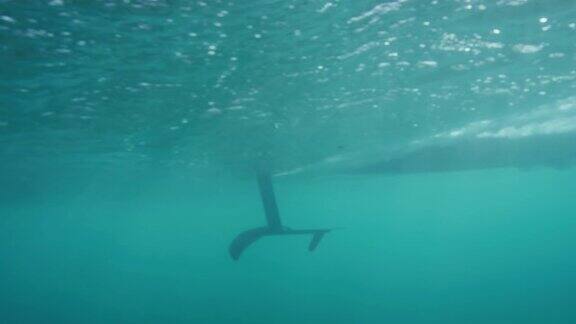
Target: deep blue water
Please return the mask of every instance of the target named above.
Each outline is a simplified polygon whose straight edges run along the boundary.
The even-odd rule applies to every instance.
[[[576,68],[576,4],[562,0],[525,0],[267,1],[57,0],[35,1],[0,0],[0,319],[0,323],[376,323],[576,324],[573,296],[575,288],[576,194]],[[230,257],[228,247],[239,232],[266,224],[255,173],[270,172],[283,225],[299,229],[331,228],[314,252],[306,251],[311,237],[286,235],[265,237],[248,247],[237,262]]]

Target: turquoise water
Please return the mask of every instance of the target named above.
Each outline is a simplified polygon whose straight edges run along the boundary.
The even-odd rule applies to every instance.
[[[21,1],[0,0],[0,239],[0,323],[555,323],[576,323],[573,302],[576,236],[574,185],[576,178],[576,76],[575,61],[576,5],[564,0],[336,1],[77,1],[67,0]],[[283,225],[299,229],[333,228],[313,253],[307,251],[310,237],[288,235],[264,237],[245,250],[237,262],[230,257],[228,247],[240,232],[266,224],[255,175],[258,170],[272,174]]]

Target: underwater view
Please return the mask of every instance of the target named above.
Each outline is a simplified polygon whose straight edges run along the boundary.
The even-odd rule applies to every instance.
[[[176,323],[517,324],[576,324],[576,167],[576,0],[0,0],[0,323],[76,324],[81,323]]]

